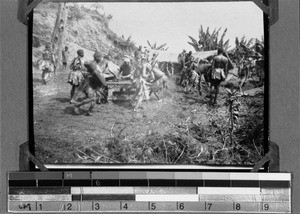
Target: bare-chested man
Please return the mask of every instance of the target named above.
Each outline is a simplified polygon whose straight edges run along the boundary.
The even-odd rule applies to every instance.
[[[90,114],[90,112],[93,108],[97,99],[97,94],[99,97],[99,92],[103,96],[104,102],[108,103],[107,102],[108,94],[108,89],[104,74],[107,68],[108,68],[107,61],[103,60],[102,54],[101,53],[97,51],[94,55],[94,59],[93,61],[89,63],[88,70],[90,74],[84,81],[82,85],[79,90],[86,94],[86,97],[82,102],[75,104],[75,108],[74,110],[76,114],[79,114],[79,107],[86,104],[91,103],[88,114]]]
[[[213,68],[211,76],[211,87],[210,92],[211,90],[210,99],[211,103],[214,104],[217,104],[217,96],[219,92],[220,83],[225,80],[227,72],[228,72],[228,64],[229,60],[222,54],[224,53],[223,49],[219,48],[217,53],[218,55],[213,58],[212,67]],[[212,89],[214,88],[214,99],[213,103],[212,103],[213,97]]]

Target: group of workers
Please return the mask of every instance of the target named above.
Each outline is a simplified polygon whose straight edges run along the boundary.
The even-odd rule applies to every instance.
[[[77,51],[77,55],[71,62],[69,66],[71,71],[69,75],[68,82],[71,86],[70,97],[70,103],[75,104],[75,113],[79,113],[79,107],[90,102],[91,104],[90,110],[94,108],[95,103],[108,103],[108,88],[107,81],[105,77],[105,73],[109,73],[108,58],[98,51],[94,53],[92,62],[87,63],[83,63],[84,51],[80,49]],[[167,78],[165,73],[158,67],[157,54],[150,57],[149,52],[142,50],[141,45],[134,53],[133,59],[126,57],[120,67],[118,74],[112,73],[117,80],[130,80],[136,88],[136,92],[132,100],[139,96],[147,100],[152,92],[159,99],[157,92],[162,86],[166,87]],[[179,84],[183,86],[190,84],[195,88],[198,84],[200,93],[201,76],[204,75],[205,80],[210,84],[211,93],[210,97],[214,105],[216,102],[220,83],[224,80],[228,72],[228,66],[229,58],[225,57],[223,49],[218,49],[218,54],[211,59],[210,63],[208,60],[196,61],[191,51],[187,53],[184,49],[179,55],[178,60],[180,67],[179,69],[181,73]],[[55,57],[48,44],[42,55],[42,63],[39,64],[42,71],[42,79],[44,84],[46,84],[47,79],[52,72],[55,72]],[[67,69],[69,51],[67,46],[62,52],[62,59],[63,69]],[[83,92],[87,97],[81,102],[77,102],[76,97],[79,92]],[[209,70],[209,75],[206,74]],[[161,83],[160,85],[154,83]]]
[[[80,49],[77,51],[77,55],[71,62],[69,66],[70,70],[67,82],[71,85],[70,98],[70,103],[75,104],[74,112],[80,114],[79,107],[87,103],[91,103],[90,109],[91,111],[96,103],[108,103],[108,87],[105,73],[112,73],[114,76],[116,81],[123,80],[127,80],[132,81],[132,84],[136,86],[136,92],[132,99],[134,99],[138,96],[145,96],[149,99],[150,87],[153,93],[158,97],[154,87],[155,83],[162,79],[164,84],[167,80],[165,74],[157,67],[156,56],[155,54],[149,61],[149,55],[142,50],[141,46],[135,51],[133,59],[126,57],[123,63],[119,68],[119,73],[117,74],[110,71],[108,65],[108,56],[104,56],[101,52],[97,51],[94,53],[92,61],[83,63],[82,59],[84,56],[84,51]],[[44,84],[46,84],[47,80],[52,72],[55,72],[55,58],[53,52],[50,47],[50,45],[47,45],[42,55],[42,61],[40,64],[40,68],[42,71],[42,79]],[[66,47],[62,52],[62,61],[63,69],[67,68],[69,52],[68,47]],[[75,101],[79,92],[83,92],[86,96],[84,100],[80,102]]]
[[[193,56],[191,51],[187,53],[184,49],[178,56],[178,61],[180,65],[180,70],[181,76],[179,82],[180,85],[187,88],[187,85],[190,84],[194,88],[198,86],[199,94],[202,95],[201,88],[201,81],[202,75],[210,88],[210,101],[212,105],[217,104],[217,96],[219,92],[220,83],[225,80],[228,73],[229,68],[228,63],[229,65],[229,57],[223,49],[219,48],[216,56],[209,58],[203,59],[198,62]]]

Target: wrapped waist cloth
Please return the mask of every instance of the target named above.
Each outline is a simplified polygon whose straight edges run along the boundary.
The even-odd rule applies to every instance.
[[[217,69],[213,69],[212,74],[212,79],[222,80],[225,79],[225,74],[224,70],[220,68],[215,68]]]
[[[54,67],[53,63],[52,63],[48,60],[42,60],[39,66],[40,69],[43,70],[49,70],[47,71],[52,72],[54,71]]]
[[[69,75],[68,82],[69,83],[76,86],[81,84],[85,78],[84,77],[81,71],[77,70],[78,71],[71,71]]]

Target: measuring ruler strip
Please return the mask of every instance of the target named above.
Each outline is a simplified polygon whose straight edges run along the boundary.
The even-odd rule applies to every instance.
[[[64,186],[79,186],[91,186],[89,187],[98,186],[120,186],[124,187],[129,186],[135,186],[156,187],[164,186],[173,187],[192,187],[196,186],[201,187],[249,187],[272,188],[290,188],[290,181],[244,181],[238,180],[234,181],[220,180],[200,180],[196,181],[182,180],[171,180],[173,181],[165,180],[148,180],[141,183],[134,181],[126,180],[128,181],[116,180],[85,180],[84,182],[80,180],[74,180],[70,181],[66,180],[61,181],[55,180],[56,181],[46,180],[9,180],[9,187],[42,187],[51,186],[55,187],[59,186],[63,187]]]
[[[247,212],[276,213],[290,213],[290,203],[272,203],[236,202],[214,202],[210,201],[204,202],[161,202],[153,201],[145,202],[123,201],[94,201],[72,202],[57,202],[51,201],[45,202],[41,202],[24,202],[20,203],[14,202],[9,202],[9,211],[18,212],[27,212],[38,211],[42,212],[47,211],[51,212],[72,211],[88,212],[93,211],[120,211],[118,212],[129,211],[151,212],[160,211],[182,211],[189,212],[193,211],[198,212],[228,212],[243,213]]]
[[[8,180],[63,180],[71,180],[112,179],[122,180],[123,179],[131,179],[135,180],[144,179],[181,180],[183,179],[188,180],[258,180],[265,181],[263,180],[274,181],[290,181],[292,176],[288,173],[238,173],[210,172],[159,172],[155,171],[151,172],[133,171],[126,172],[120,171],[113,172],[111,171],[92,172],[84,171],[69,171],[67,172],[9,172],[8,176]]]
[[[173,186],[171,187],[180,186],[217,187],[259,187],[274,188],[279,187],[286,188],[290,188],[290,174],[286,173],[208,173],[186,172],[107,172],[44,172],[42,174],[35,172],[28,172],[24,173],[18,172],[12,172],[8,174],[9,185],[10,187],[43,186]]]
[[[95,211],[118,212],[128,211],[139,212],[153,212],[157,211],[166,212],[180,211],[187,212],[226,212],[245,213],[249,212],[276,213],[291,213],[291,175],[287,173],[200,173],[190,172],[186,173],[152,172],[88,172],[13,172],[8,174],[9,187],[8,192],[8,206],[10,212],[68,212],[72,211],[87,212]]]

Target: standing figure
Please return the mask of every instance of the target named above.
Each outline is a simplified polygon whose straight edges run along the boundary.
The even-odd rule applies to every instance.
[[[75,95],[75,90],[81,85],[84,79],[84,77],[81,71],[83,67],[83,65],[81,59],[84,55],[84,51],[80,49],[77,52],[77,57],[75,57],[70,65],[71,72],[70,72],[68,80],[68,83],[70,83],[72,87],[70,93],[70,103],[75,103],[74,97],[75,98],[74,93]]]
[[[207,88],[210,88],[211,78],[212,63],[206,59],[201,59],[197,67],[197,72],[199,76],[198,81],[198,91],[200,96],[202,96],[202,84],[201,79],[202,81],[202,75],[203,77],[205,85],[206,83]]]
[[[134,77],[135,78],[133,82],[134,82],[136,89],[136,91],[131,100],[132,103],[138,96],[138,101],[136,107],[135,105],[134,111],[136,111],[140,103],[145,99],[145,100],[149,100],[149,93],[147,85],[153,85],[148,83],[147,84],[147,80],[151,79],[150,75],[146,73],[151,69],[151,65],[148,63],[147,62],[146,58],[143,56],[139,62],[137,62],[135,70]]]
[[[46,84],[50,77],[51,77],[51,73],[54,72],[55,68],[54,61],[55,63],[55,59],[53,51],[51,49],[49,44],[47,44],[43,53],[42,54],[42,59],[40,64],[39,67],[42,71],[42,80],[43,84]]]
[[[158,97],[158,92],[166,88],[167,88],[167,81],[168,79],[164,72],[162,71],[158,68],[155,67],[150,70],[150,74],[152,81],[149,83],[153,84],[149,86],[149,98],[153,92],[154,94],[159,101],[161,101],[159,95]]]
[[[244,95],[243,89],[242,89],[245,84],[248,80],[250,73],[250,63],[246,60],[243,58],[237,63],[238,72],[239,82],[239,88],[240,94]]]
[[[138,46],[140,47],[134,52],[134,58],[136,61],[140,61],[142,57],[143,53],[142,46]]]
[[[81,91],[86,94],[86,98],[82,101],[80,102],[75,104],[75,106],[74,110],[76,114],[79,114],[79,107],[86,104],[91,103],[90,107],[89,108],[89,112],[86,114],[90,115],[90,113],[94,107],[97,100],[97,97],[102,96],[105,103],[109,102],[108,101],[107,99],[108,97],[108,87],[105,78],[104,74],[107,68],[108,68],[107,61],[103,60],[102,54],[100,52],[96,51],[94,54],[94,60],[87,65],[86,63],[86,65],[90,74],[84,81],[77,91]]]
[[[178,59],[179,65],[180,63],[179,71],[182,71],[183,67],[184,69],[186,54],[186,50],[183,50],[182,53],[179,54]]]
[[[199,83],[199,76],[197,72],[197,68],[198,66],[193,56],[190,56],[189,61],[187,65],[187,69],[186,74],[187,76],[185,80],[186,81],[188,82],[185,84],[185,88],[186,92],[188,92],[197,87]],[[189,84],[191,86],[189,90],[188,88]]]
[[[63,69],[65,70],[67,67],[67,65],[69,54],[68,46],[67,45],[63,51],[62,49],[62,59]]]
[[[192,55],[192,51],[188,51],[190,52],[187,54],[185,54],[184,59],[184,63],[182,69],[181,76],[179,84],[180,85],[185,87],[187,79],[188,79],[189,71],[189,67],[191,63],[192,57],[193,57]]]
[[[228,72],[228,65],[229,59],[224,56],[223,53],[224,53],[223,49],[219,48],[217,53],[218,55],[213,58],[212,67],[211,79],[210,92],[210,100],[212,104],[217,104],[217,96],[219,92],[220,83],[225,80],[226,76],[226,75]],[[212,95],[213,93],[213,91],[212,90],[214,87],[214,99]]]

